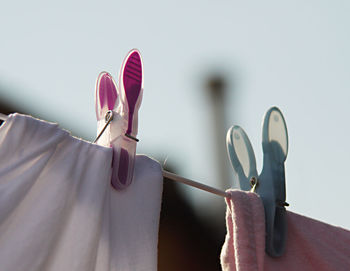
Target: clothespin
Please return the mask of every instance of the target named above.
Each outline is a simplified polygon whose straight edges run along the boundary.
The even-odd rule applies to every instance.
[[[255,192],[260,196],[263,202],[265,212],[266,230],[266,252],[273,257],[279,257],[283,255],[285,249],[287,229],[286,214],[285,206],[289,206],[285,201],[286,196],[285,185],[285,171],[284,164],[288,151],[288,137],[286,124],[283,116],[280,110],[276,107],[271,107],[265,115],[263,126],[262,143],[264,156],[263,161],[263,168],[259,177],[256,168],[256,162],[254,152],[248,137],[242,128],[238,126],[234,126],[229,129],[226,140],[228,153],[234,170],[238,176],[239,185],[242,190]]]
[[[136,144],[139,140],[136,138],[138,130],[138,111],[141,104],[143,89],[143,68],[141,56],[138,50],[132,49],[127,55],[123,62],[119,76],[119,89],[111,75],[105,72],[101,73],[97,80],[95,96],[98,125],[98,134],[97,143],[106,146],[113,148],[112,175],[111,185],[116,189],[124,189],[132,182],[136,149]]]

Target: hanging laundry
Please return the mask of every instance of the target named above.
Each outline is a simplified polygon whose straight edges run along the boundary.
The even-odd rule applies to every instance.
[[[160,165],[155,161],[145,156],[136,156],[134,178],[130,186],[122,191],[117,191],[111,187],[110,181],[111,173],[112,150],[71,136],[67,131],[61,129],[55,124],[35,119],[29,116],[16,114],[10,115],[0,129],[0,271],[58,271],[67,270],[82,271],[157,270],[157,251],[158,229],[162,189],[162,173]]]
[[[227,233],[221,254],[221,263],[223,271],[242,271],[279,270],[290,271],[301,270],[306,271],[310,270],[325,271],[338,270],[336,271],[349,270],[350,264],[350,231],[323,223],[291,212],[287,211],[287,224],[288,230],[286,244],[286,249],[284,255],[278,258],[269,257],[265,252],[265,220],[263,203],[258,195],[254,193],[237,190],[229,190],[230,197],[226,199],[227,207],[226,221],[227,229]]]

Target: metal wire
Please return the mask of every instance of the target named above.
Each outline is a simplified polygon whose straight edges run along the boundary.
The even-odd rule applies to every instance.
[[[107,127],[113,119],[113,112],[114,111],[110,110],[106,112],[105,119],[106,124],[105,125],[101,131],[93,142],[94,143],[96,143],[98,140],[102,135],[106,129]]]

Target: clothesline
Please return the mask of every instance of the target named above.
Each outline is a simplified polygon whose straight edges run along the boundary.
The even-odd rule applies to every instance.
[[[167,171],[163,169],[162,174],[163,172],[163,177],[178,182],[197,188],[222,197],[227,197],[230,195],[229,194],[222,190],[203,184],[202,183],[191,180],[178,175]],[[8,117],[8,116],[2,113],[0,113],[0,119],[4,121],[6,121]]]
[[[229,197],[229,194],[224,191],[204,184],[188,179],[170,172],[163,170],[163,177],[170,179],[174,181],[180,182],[187,185],[206,191],[210,193],[212,193],[222,197]]]

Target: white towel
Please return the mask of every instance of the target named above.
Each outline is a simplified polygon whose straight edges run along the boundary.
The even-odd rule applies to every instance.
[[[50,123],[15,113],[0,127],[0,271],[7,271],[116,271],[157,270],[157,253],[158,231],[162,189],[162,173],[160,165],[155,161],[145,156],[137,156],[133,182],[128,188],[122,191],[115,191],[110,184],[112,151],[108,148],[103,147],[73,137],[66,131],[59,128],[57,124]]]

